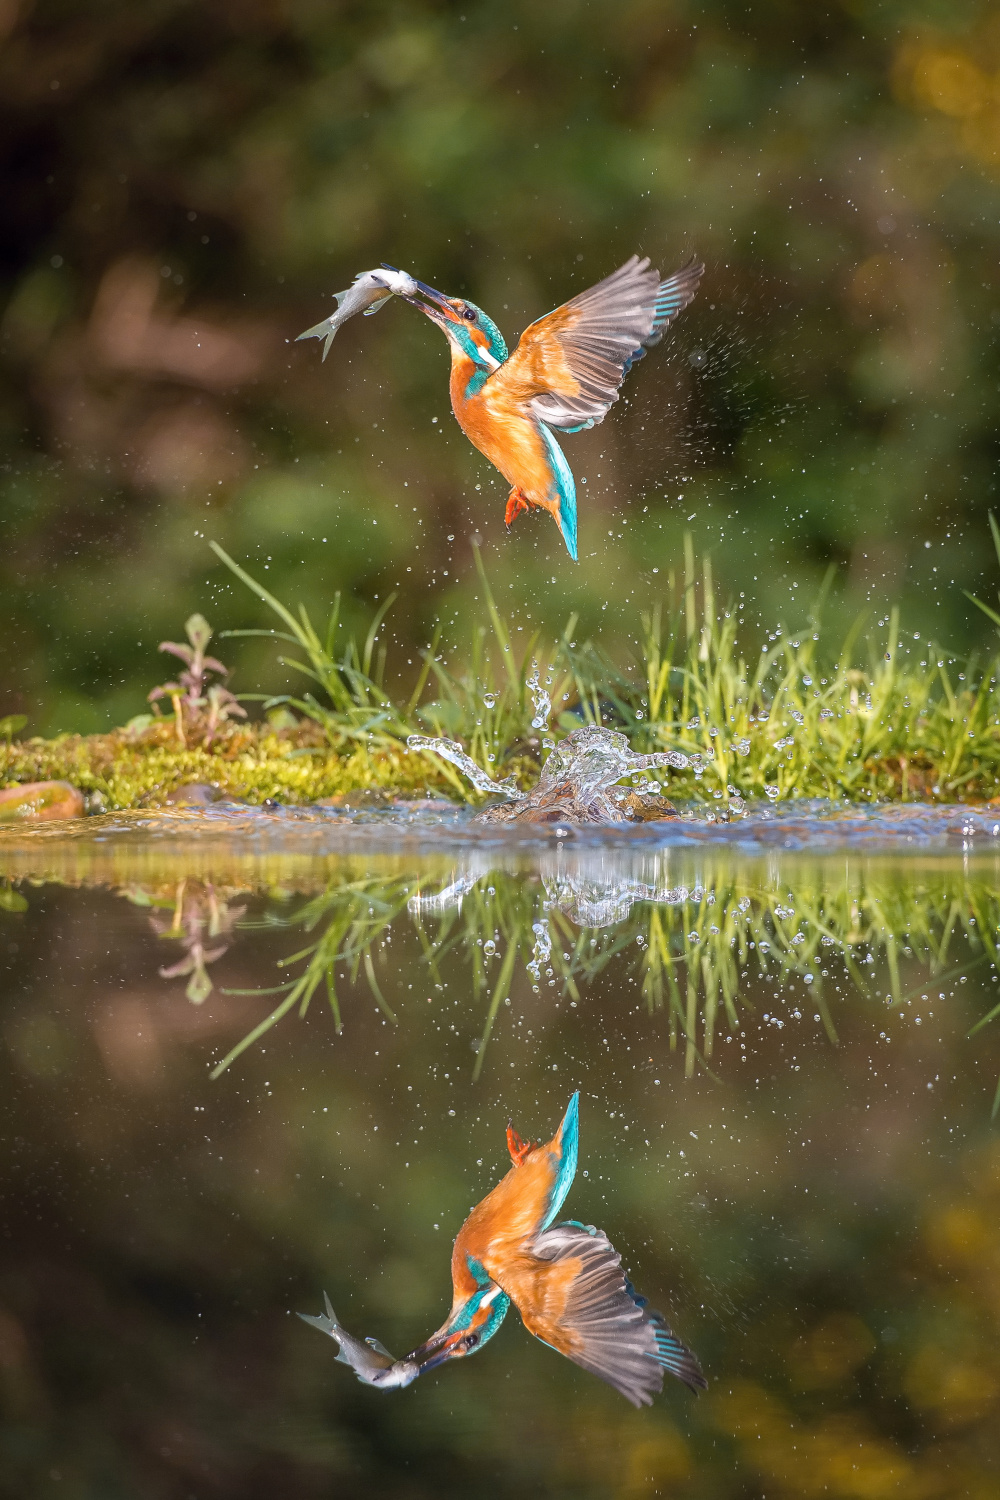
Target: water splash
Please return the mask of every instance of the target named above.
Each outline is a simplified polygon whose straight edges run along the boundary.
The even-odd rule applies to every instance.
[[[419,735],[410,735],[407,740],[408,749],[416,751],[420,750],[437,754],[457,767],[476,789],[491,795],[498,795],[513,801],[524,800],[528,795],[519,789],[513,776],[508,777],[501,781],[496,781],[474,761],[457,742],[441,737],[430,737]]]
[[[542,968],[548,965],[551,958],[552,944],[547,921],[543,920],[532,924],[532,930],[535,940],[531,959],[526,965],[526,969],[532,976],[537,985],[540,981]]]
[[[680,752],[671,750],[642,755],[633,753],[624,734],[593,724],[573,731],[549,752],[535,788],[528,794],[517,789],[512,776],[499,783],[488,776],[454,740],[411,735],[408,746],[440,755],[461,770],[479,791],[506,796],[507,801],[480,814],[481,821],[504,822],[515,819],[531,822],[623,823],[673,815],[673,809],[658,797],[645,796],[615,785],[629,773],[665,766],[681,769],[690,767],[693,759]]]
[[[479,873],[472,875],[460,875],[441,890],[428,894],[417,893],[408,899],[407,908],[412,914],[429,913],[442,913],[449,910],[461,910],[462,898],[476,886],[481,877]]]
[[[532,700],[533,710],[533,716],[531,720],[531,727],[535,729],[545,729],[548,725],[552,705],[550,696],[546,689],[541,685],[537,663],[533,663],[531,673],[527,680],[527,686]]]
[[[691,893],[686,887],[671,888],[627,878],[614,879],[606,873],[600,878],[587,878],[577,874],[563,873],[543,879],[548,907],[560,910],[576,926],[596,929],[615,926],[627,919],[635,903],[672,906],[681,906],[689,900]]]
[[[591,724],[574,731],[553,748],[544,763],[539,779],[522,808],[494,808],[489,815],[491,822],[515,817],[530,821],[629,822],[641,817],[644,801],[643,796],[615,785],[628,774],[667,765],[682,770],[690,765],[689,757],[675,750],[643,755],[633,753],[624,734]]]

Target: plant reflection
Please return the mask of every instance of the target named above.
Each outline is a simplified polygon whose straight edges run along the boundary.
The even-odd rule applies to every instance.
[[[167,897],[135,886],[125,894],[135,905],[160,907],[150,918],[150,925],[158,937],[179,941],[184,955],[175,963],[159,967],[160,978],[170,979],[191,975],[184,993],[193,1004],[202,1004],[212,992],[213,983],[207,972],[208,965],[215,963],[228,951],[234,939],[236,925],[246,912],[246,906],[234,906],[210,883],[194,879],[184,879]]]

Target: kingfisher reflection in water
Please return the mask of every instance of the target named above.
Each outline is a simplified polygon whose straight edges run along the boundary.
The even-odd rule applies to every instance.
[[[547,1144],[527,1142],[508,1124],[507,1141],[512,1167],[494,1189],[470,1212],[455,1238],[451,1261],[453,1304],[443,1325],[407,1357],[397,1361],[376,1339],[356,1340],[338,1323],[326,1297],[326,1315],[298,1315],[339,1343],[338,1360],[351,1366],[363,1383],[386,1389],[403,1388],[423,1373],[480,1350],[498,1330],[513,1303],[527,1329],[544,1344],[609,1383],[637,1407],[650,1404],[668,1371],[696,1393],[708,1387],[697,1358],[623,1274],[620,1256],[601,1229],[574,1220],[556,1221],[576,1175],[579,1143],[579,1092],[575,1092],[552,1139]]]

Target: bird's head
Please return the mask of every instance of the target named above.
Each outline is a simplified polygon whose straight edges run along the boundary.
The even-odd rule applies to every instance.
[[[495,1283],[487,1282],[464,1300],[454,1306],[446,1323],[422,1345],[407,1356],[407,1361],[414,1361],[422,1374],[450,1360],[467,1356],[482,1346],[493,1334],[502,1322],[510,1304],[507,1295]]]
[[[503,336],[493,321],[477,306],[463,298],[451,298],[417,280],[419,294],[405,298],[419,308],[441,327],[453,348],[490,372],[506,360],[508,352]]]

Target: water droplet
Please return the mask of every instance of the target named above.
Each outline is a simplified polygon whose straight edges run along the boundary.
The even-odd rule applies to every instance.
[[[483,696],[483,701],[488,710],[495,707],[497,700],[496,694],[492,693],[485,693]]]
[[[496,943],[491,939],[485,942],[483,946],[484,955],[491,958],[496,952]]]

